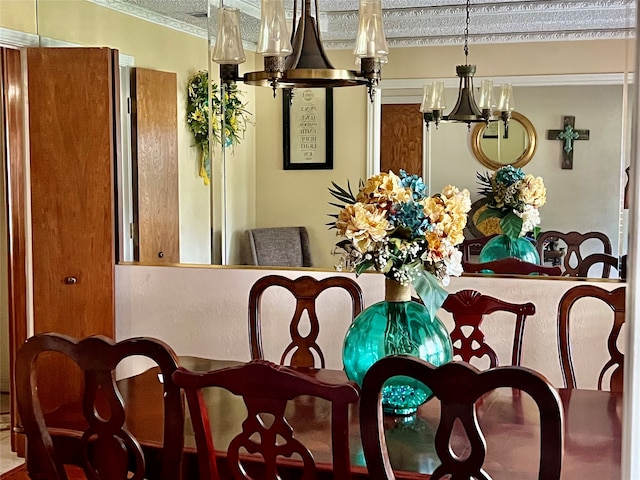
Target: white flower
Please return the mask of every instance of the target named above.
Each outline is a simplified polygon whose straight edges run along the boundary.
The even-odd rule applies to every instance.
[[[462,252],[456,248],[454,252],[453,250],[450,255],[444,258],[444,262],[446,267],[446,274],[444,279],[443,277],[443,285],[447,286],[449,276],[459,276],[463,273],[462,262]],[[446,277],[446,284],[444,282]]]
[[[541,219],[540,218],[539,210],[531,205],[526,205],[524,208],[522,213],[515,211],[516,215],[520,216],[523,221],[520,236],[523,236],[527,233],[533,230],[536,226],[540,224]]]

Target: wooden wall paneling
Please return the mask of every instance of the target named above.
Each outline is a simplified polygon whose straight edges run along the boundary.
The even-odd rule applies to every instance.
[[[3,172],[5,176],[8,238],[8,289],[10,378],[11,386],[11,449],[24,456],[24,438],[13,432],[13,428],[18,422],[16,399],[14,393],[13,367],[17,348],[27,339],[27,311],[26,288],[27,284],[25,262],[26,253],[25,222],[25,189],[24,100],[22,86],[21,54],[19,50],[1,48],[0,59],[2,75],[1,84],[2,93],[1,97],[3,114]]]
[[[381,114],[381,171],[392,171],[398,175],[400,169],[405,169],[408,173],[422,176],[423,170],[423,142],[422,138],[423,128],[423,122],[422,115],[419,110],[420,104],[383,104]]]
[[[136,68],[132,73],[132,141],[134,200],[134,221],[137,231],[134,235],[134,259],[143,263],[176,263],[180,262],[179,239],[179,215],[177,145],[177,77],[175,73]]]
[[[54,331],[81,337],[98,334],[114,337],[115,300],[114,295],[114,152],[113,71],[111,50],[107,48],[30,48],[26,50],[27,59],[33,260],[34,333]],[[38,368],[45,385],[40,400],[46,412],[63,403],[77,399],[80,391],[81,379],[69,373],[68,368],[57,360],[48,359]]]

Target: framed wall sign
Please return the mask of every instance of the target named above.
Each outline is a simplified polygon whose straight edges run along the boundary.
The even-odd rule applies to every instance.
[[[283,89],[283,166],[284,170],[319,169],[333,169],[333,102],[332,89],[318,88],[304,88],[295,90]]]

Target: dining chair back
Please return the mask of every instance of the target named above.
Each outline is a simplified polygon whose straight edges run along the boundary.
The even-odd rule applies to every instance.
[[[180,368],[173,375],[174,382],[184,389],[188,403],[197,446],[200,480],[210,480],[219,478],[210,419],[215,415],[225,415],[225,413],[208,411],[203,390],[209,387],[220,387],[243,398],[247,411],[247,417],[242,423],[241,432],[231,439],[227,449],[227,467],[235,480],[249,480],[253,478],[264,480],[280,480],[282,464],[299,462],[302,473],[297,478],[307,479],[316,478],[317,466],[310,449],[296,439],[293,424],[286,414],[287,403],[298,396],[305,395],[322,398],[331,403],[331,447],[333,462],[333,478],[350,479],[349,427],[349,405],[358,401],[359,392],[356,384],[345,380],[330,384],[314,377],[318,370],[299,371],[262,360],[256,360],[248,363],[219,370],[202,373]],[[251,463],[242,453],[260,454],[260,462]],[[305,415],[305,422],[322,421],[312,415]]]
[[[602,268],[599,268],[600,274],[599,278],[611,278],[612,269],[618,273],[618,277],[622,278],[622,274],[619,259],[611,255],[602,253],[596,253],[587,256],[583,259],[578,268],[578,277],[586,278],[590,276],[595,277],[596,275],[590,272],[592,266],[597,265]]]
[[[248,254],[246,260],[249,265],[264,266],[309,267],[313,266],[308,232],[306,227],[277,227],[250,229],[245,232]]]
[[[577,301],[584,298],[594,298],[600,300],[610,307],[613,313],[613,325],[607,340],[609,358],[598,375],[597,388],[602,391],[605,374],[610,371],[609,390],[616,392],[623,392],[623,384],[624,356],[619,350],[617,344],[619,335],[625,320],[625,298],[626,288],[622,287],[609,291],[594,285],[579,285],[568,290],[560,300],[558,311],[558,342],[564,382],[566,388],[576,388],[576,377],[573,364],[570,336],[570,323],[571,311]]]
[[[462,261],[466,262],[470,262],[472,255],[479,255],[481,250],[486,244],[490,240],[498,234],[494,234],[477,238],[466,238],[460,245],[460,249],[462,253]]]
[[[515,315],[515,327],[512,348],[511,365],[520,365],[525,321],[528,315],[535,315],[535,305],[531,302],[522,304],[510,303],[494,297],[482,294],[474,290],[463,290],[449,295],[441,307],[452,314],[455,326],[450,334],[453,345],[453,354],[470,363],[475,358],[489,357],[489,367],[497,367],[499,362],[497,354],[493,348],[487,344],[485,334],[481,328],[482,323],[486,316],[496,312],[507,312]]]
[[[17,404],[21,422],[21,428],[26,436],[27,447],[26,464],[30,478],[40,480],[67,480],[64,465],[74,465],[83,469],[87,478],[94,480],[112,480],[154,478],[168,480],[181,478],[181,467],[184,436],[184,411],[180,389],[172,382],[171,377],[177,366],[177,359],[170,347],[161,341],[149,338],[132,338],[117,343],[107,337],[97,336],[80,340],[58,333],[42,333],[29,338],[19,349],[16,360],[16,382]],[[161,462],[146,462],[141,446],[127,428],[125,406],[115,381],[115,368],[124,358],[141,355],[156,363],[162,376],[164,412],[163,435],[164,440],[161,450]],[[84,391],[75,409],[69,408],[69,413],[60,412],[62,420],[48,422],[53,416],[42,411],[38,396],[38,376],[35,368],[39,357],[44,361],[51,354],[63,354],[82,370],[84,377]]]
[[[534,274],[552,276],[559,276],[563,273],[559,266],[553,266],[549,267],[533,263],[523,261],[514,257],[510,257],[488,262],[480,263],[463,262],[463,271],[469,273],[479,273],[492,272],[496,274],[510,274],[529,275]]]
[[[579,270],[583,259],[581,248],[586,241],[594,241],[598,244],[602,243],[602,253],[610,255],[612,252],[611,242],[607,235],[601,232],[588,232],[583,234],[575,231],[565,233],[557,231],[547,231],[539,234],[536,240],[537,248],[541,258],[543,258],[545,242],[550,239],[559,239],[566,244],[566,251],[563,258],[563,276],[579,276]],[[609,267],[605,265],[605,271],[602,278],[608,278],[609,272]]]
[[[485,472],[483,468],[486,454],[486,442],[476,415],[476,403],[484,394],[501,387],[509,387],[526,392],[537,404],[540,414],[540,453],[538,478],[542,480],[556,480],[560,478],[563,453],[563,412],[559,395],[552,385],[540,374],[527,368],[515,366],[499,367],[482,371],[464,362],[451,362],[436,368],[429,363],[415,357],[400,355],[383,358],[375,363],[364,376],[360,401],[360,424],[362,444],[370,478],[381,480],[395,479],[387,449],[380,392],[388,378],[400,375],[415,378],[429,387],[440,402],[440,420],[434,437],[435,451],[440,461],[430,478],[436,480],[449,476],[453,479],[488,479],[491,472]],[[462,427],[468,440],[465,455],[458,457],[451,447],[452,436],[458,427]]]
[[[263,322],[261,312],[261,303],[264,292],[271,287],[281,287],[287,290],[294,296],[296,301],[295,310],[289,326],[291,341],[282,354],[279,364],[301,367],[325,367],[325,360],[323,352],[317,342],[320,331],[320,323],[317,312],[317,302],[319,295],[329,289],[338,288],[345,290],[349,294],[351,301],[351,321],[363,310],[363,298],[362,291],[356,282],[348,277],[334,276],[318,280],[309,276],[304,276],[293,279],[278,275],[269,275],[259,279],[252,287],[249,294],[249,335],[252,360],[264,359],[262,336]],[[302,334],[301,327],[306,326],[303,320],[303,315],[306,311],[309,322],[309,328]]]

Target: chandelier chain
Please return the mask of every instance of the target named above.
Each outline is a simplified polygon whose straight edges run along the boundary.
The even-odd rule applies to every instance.
[[[470,0],[467,0],[466,5],[466,19],[464,35],[464,46],[465,60],[465,64],[468,64],[468,50],[469,52],[468,45],[469,28],[470,20]]]

